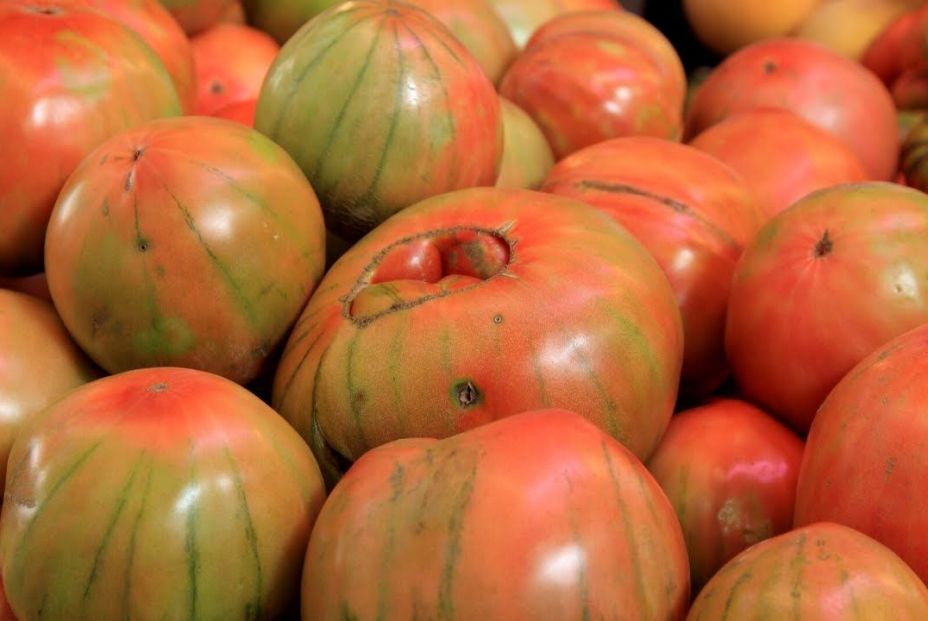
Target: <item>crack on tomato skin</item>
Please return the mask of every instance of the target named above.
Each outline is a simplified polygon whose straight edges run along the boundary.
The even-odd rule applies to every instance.
[[[342,306],[342,316],[358,328],[365,328],[375,321],[389,315],[416,307],[431,301],[472,290],[485,285],[496,277],[516,278],[508,269],[517,261],[516,252],[518,241],[507,235],[515,223],[510,221],[497,228],[462,225],[433,229],[409,235],[392,242],[380,250],[364,268],[348,293],[338,299]],[[508,264],[499,271],[489,277],[459,288],[442,290],[410,300],[396,302],[387,308],[369,315],[352,315],[352,304],[361,292],[369,286],[377,270],[392,251],[401,246],[421,240],[456,234],[461,232],[470,232],[492,236],[506,243],[509,251]]]
[[[149,386],[148,391],[154,393],[162,393],[168,391],[170,387],[168,383],[164,382],[158,382]]]
[[[650,199],[665,205],[680,213],[693,214],[693,210],[690,206],[683,202],[668,196],[651,192],[629,184],[621,183],[613,183],[588,179],[577,182],[576,186],[581,189],[591,189],[611,193],[623,193]]]

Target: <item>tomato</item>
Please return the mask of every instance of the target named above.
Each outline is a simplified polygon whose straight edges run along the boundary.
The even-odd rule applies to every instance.
[[[760,107],[775,107],[791,111],[838,137],[851,147],[863,164],[870,180],[890,180],[895,176],[898,153],[896,110],[891,94],[877,77],[858,63],[817,43],[794,38],[780,38],[758,42],[742,49],[727,57],[707,78],[693,96],[687,111],[685,136],[687,141],[707,128],[736,113]]]
[[[0,4],[0,81],[3,91],[3,112],[0,116],[0,143],[5,149],[4,165],[0,169],[0,276],[30,275],[42,271],[43,247],[48,220],[58,193],[73,170],[88,153],[113,134],[156,117],[179,115],[181,110],[177,92],[163,63],[140,37],[124,25],[89,7],[60,0],[11,0]]]
[[[333,490],[316,523],[306,554],[302,591],[303,621],[319,619],[493,619],[506,620],[630,618],[666,621],[683,618],[689,594],[686,555],[679,526],[668,501],[646,469],[629,451],[578,415],[566,411],[544,410],[522,413],[443,440],[419,439],[399,440],[372,450],[360,459]]]
[[[404,209],[350,248],[326,274],[290,335],[275,376],[273,403],[312,446],[330,482],[348,464],[372,447],[403,437],[444,437],[529,409],[567,406],[592,420],[643,459],[654,450],[669,420],[677,396],[683,344],[680,313],[666,278],[642,245],[609,217],[575,200],[526,190],[475,188],[441,195]]]
[[[792,527],[796,485],[804,445],[796,434],[761,410],[744,401],[728,398],[720,398],[676,414],[656,451],[646,464],[670,499],[683,529],[689,555],[692,585],[697,591],[728,561],[743,550],[758,542],[786,532]]]
[[[928,401],[928,325],[921,325],[883,345],[853,368],[829,394],[813,422],[799,476],[795,522],[800,525],[822,520],[839,522],[868,534],[892,549],[911,565],[923,580],[928,580],[928,541],[916,535],[928,528],[928,515],[920,509],[922,491],[928,483],[928,472],[925,468],[925,448],[928,444],[928,422],[924,415]]]
[[[85,385],[51,406],[18,437],[11,452],[7,492],[0,519],[0,552],[3,562],[3,583],[13,611],[23,620],[70,621],[82,617],[96,621],[175,619],[275,619],[298,594],[302,561],[312,526],[324,500],[324,490],[319,470],[306,444],[269,406],[235,383],[202,371],[174,368],[150,368],[114,375]]]
[[[869,182],[861,184],[844,184],[816,191],[771,219],[744,251],[733,277],[726,326],[726,351],[734,376],[745,397],[804,432],[808,430],[817,409],[836,383],[858,362],[886,341],[928,320],[928,283],[923,266],[928,265],[928,196],[916,190],[888,182]]]

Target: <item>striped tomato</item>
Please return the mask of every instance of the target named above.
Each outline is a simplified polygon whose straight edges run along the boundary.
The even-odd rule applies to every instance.
[[[678,76],[669,74],[640,40],[620,37],[610,32],[569,30],[565,32],[541,37],[523,51],[508,69],[499,86],[500,93],[524,109],[539,124],[558,160],[584,147],[613,138],[628,136],[650,136],[676,141],[682,133],[683,93]]]
[[[690,147],[669,141],[645,137],[629,137],[602,142],[584,149],[558,162],[542,185],[544,191],[582,200],[608,214],[634,234],[655,257],[670,280],[682,312],[686,340],[681,385],[681,390],[689,396],[708,394],[722,383],[729,373],[723,346],[726,310],[731,277],[743,249],[751,240],[764,220],[760,204],[751,190],[735,172],[716,159]]]
[[[928,196],[916,190],[888,182],[869,182],[860,184],[844,184],[814,192],[770,220],[745,250],[734,274],[727,313],[725,347],[734,376],[744,396],[803,432],[807,431],[822,401],[849,370],[884,342],[928,321],[928,283],[924,266],[928,264]]]
[[[657,28],[641,17],[631,12],[621,11],[591,10],[565,13],[544,23],[533,35],[526,46],[530,47],[559,36],[582,33],[600,35],[630,44],[647,55],[664,76],[668,84],[668,90],[673,101],[682,104],[686,94],[687,78],[682,61],[670,40]]]
[[[504,131],[504,147],[500,170],[495,186],[500,187],[538,189],[554,164],[554,157],[545,137],[538,126],[526,112],[507,99],[500,97]]]
[[[619,0],[487,0],[501,16],[507,25],[518,47],[524,47],[538,27],[556,17],[570,12],[598,10],[622,10]]]
[[[48,220],[57,195],[67,178],[87,153],[113,134],[150,119],[181,113],[178,96],[164,65],[144,42],[125,26],[99,12],[62,0],[12,0],[0,3],[0,82],[4,94],[0,119],[0,143],[5,150],[4,164],[0,168],[0,275],[22,275],[41,271],[43,247]]]
[[[421,9],[405,3],[359,0],[342,4],[316,17],[286,43],[270,71],[259,98],[255,127],[289,150],[320,196],[328,227],[344,237],[358,238],[393,213],[421,199],[455,189],[494,184],[503,146],[500,104],[494,88],[472,56],[444,25]]]
[[[665,496],[640,462],[627,450],[575,413],[549,410],[523,413],[444,440],[403,439],[370,451],[349,470],[320,512],[307,552],[303,578],[303,619],[457,619],[523,621],[542,619],[645,619],[657,621],[683,619],[689,595],[686,555],[679,525]]]
[[[872,621],[880,620],[919,621],[928,618],[928,590],[911,569],[893,552],[878,542],[850,528],[828,522],[813,524],[761,542],[744,551],[720,570],[697,596],[688,614],[687,621],[716,621],[764,618],[815,621],[849,620]]]
[[[692,585],[697,590],[728,561],[743,550],[760,541],[785,532],[792,527],[796,485],[803,448],[802,442],[793,432],[759,409],[741,400],[721,398],[674,415],[663,439],[647,465],[672,503],[682,526],[689,554]]]
[[[238,123],[205,117],[185,117],[152,122],[115,136],[86,158],[62,191],[49,226],[46,249],[47,276],[52,297],[71,334],[99,365],[112,373],[145,366],[184,366],[210,371],[243,383],[254,378],[299,314],[324,270],[324,232],[321,213],[312,188],[286,153],[261,134]]]
[[[97,377],[99,372],[74,343],[50,303],[21,293],[0,289],[0,493],[3,489],[9,451],[19,430],[48,406],[79,386]]]
[[[290,337],[276,374],[273,404],[309,441],[330,481],[337,477],[338,466],[385,442],[404,437],[444,437],[518,412],[543,407],[567,407],[589,418],[644,459],[654,450],[668,423],[676,397],[682,353],[681,317],[666,279],[643,247],[607,216],[576,201],[525,190],[479,188],[446,194],[423,202],[397,214],[351,248],[327,273]]]
[[[924,415],[928,398],[928,325],[922,325],[880,347],[848,373],[832,391],[819,410],[809,434],[806,453],[800,471],[795,518],[797,524],[828,520],[842,523],[868,534],[891,548],[910,564],[923,580],[928,581],[928,540],[915,534],[928,530],[928,515],[921,510],[923,490],[928,486],[928,471],[925,467],[925,447],[928,443],[928,421]]]
[[[87,384],[53,406],[15,442],[10,458],[7,493],[0,520],[0,554],[3,560],[3,580],[12,609],[21,620],[128,619],[274,619],[298,593],[301,565],[313,523],[324,499],[324,490],[319,470],[304,442],[274,411],[242,387],[217,376],[189,369],[157,368],[127,372]]]

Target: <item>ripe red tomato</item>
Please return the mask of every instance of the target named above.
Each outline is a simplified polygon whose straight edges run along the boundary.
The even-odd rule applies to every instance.
[[[712,125],[736,113],[760,107],[775,107],[789,110],[838,137],[851,147],[861,160],[871,180],[890,180],[895,176],[898,152],[895,104],[888,90],[876,76],[858,63],[814,42],[793,38],[764,40],[741,49],[725,59],[700,86],[691,100],[686,116],[686,138],[690,139]]]
[[[761,541],[788,531],[792,527],[797,479],[804,446],[796,434],[761,410],[744,401],[724,398],[675,414],[657,450],[646,464],[670,500],[681,523],[687,544],[693,589],[698,590],[728,561],[743,550]]]
[[[302,587],[304,619],[451,619],[534,621],[540,619],[650,619],[666,621],[682,620],[689,597],[688,571],[682,534],[670,504],[646,469],[629,451],[578,415],[566,411],[546,410],[522,413],[443,440],[423,439],[400,440],[370,451],[359,460],[334,489],[316,523],[306,554]]]
[[[928,540],[918,535],[928,529],[928,514],[920,510],[922,494],[928,483],[925,457],[928,444],[928,419],[925,415],[928,398],[928,327],[926,323],[883,345],[853,368],[831,392],[820,408],[810,431],[799,477],[795,521],[799,525],[824,520],[842,523],[869,535],[891,548],[913,567],[922,579],[928,581]]]
[[[817,409],[836,383],[858,362],[886,341],[928,320],[928,283],[924,266],[928,264],[928,196],[916,190],[888,182],[869,182],[861,184],[845,184],[814,192],[770,220],[745,250],[734,273],[727,315],[725,345],[732,372],[745,397],[760,404],[767,411],[785,419],[798,431],[807,431]]]
[[[264,79],[280,48],[274,39],[262,31],[247,26],[232,24],[219,24],[193,37],[192,46],[196,69],[197,92],[195,110],[196,114],[211,115],[222,108],[238,101],[257,99]]]
[[[0,169],[0,276],[25,275],[41,271],[46,227],[57,196],[71,172],[90,151],[113,134],[150,119],[181,114],[180,102],[172,81],[163,64],[142,39],[124,25],[93,9],[60,0],[12,0],[0,3],[0,83],[2,87],[2,113],[0,117],[0,143],[5,150],[4,164]]]

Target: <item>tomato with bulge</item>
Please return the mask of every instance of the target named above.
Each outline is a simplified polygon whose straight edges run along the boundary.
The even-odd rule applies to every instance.
[[[531,408],[569,407],[592,420],[643,459],[654,450],[668,423],[677,395],[683,343],[680,313],[665,275],[642,245],[609,217],[575,200],[527,190],[478,188],[443,194],[403,210],[350,248],[327,272],[290,336],[276,372],[272,403],[309,441],[330,481],[371,447],[404,437],[446,437]]]

